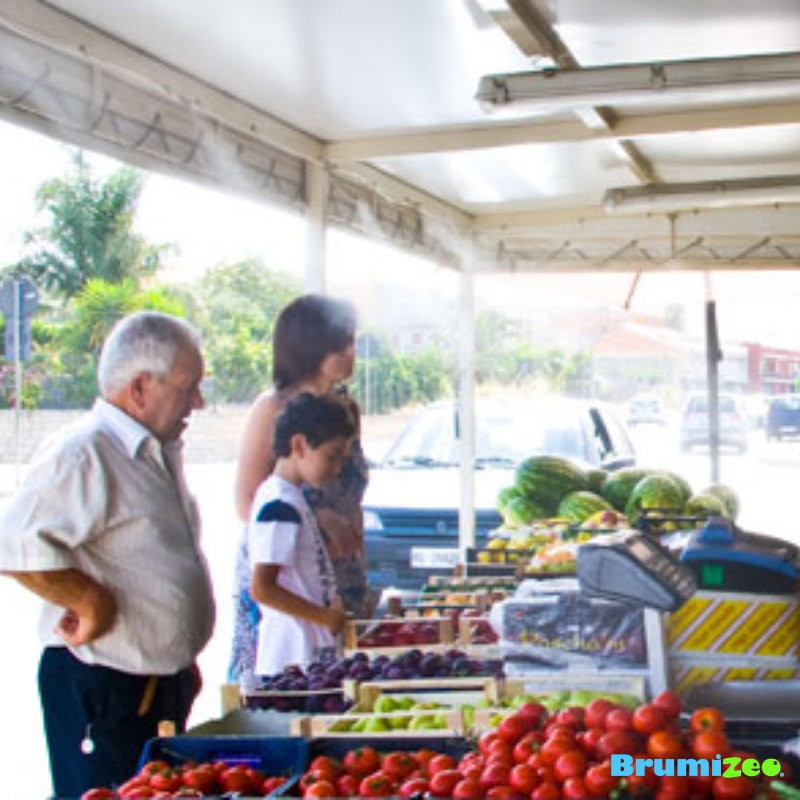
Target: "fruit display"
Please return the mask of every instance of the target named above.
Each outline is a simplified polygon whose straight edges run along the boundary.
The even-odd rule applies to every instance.
[[[514,484],[500,491],[496,505],[504,520],[504,529],[517,530],[555,516],[582,527],[587,520],[604,511],[614,511],[625,515],[630,524],[642,527],[647,525],[656,532],[667,532],[686,525],[693,526],[712,515],[721,515],[735,520],[739,510],[739,501],[734,491],[726,485],[715,484],[695,492],[687,480],[675,472],[667,469],[627,467],[608,473],[596,468],[587,470],[565,458],[550,456],[534,456],[523,461],[516,470]]]
[[[363,743],[360,747],[325,751],[315,757],[288,795],[306,798],[327,797],[385,797],[452,798],[456,800],[523,800],[627,798],[750,800],[792,796],[791,768],[786,758],[763,757],[732,742],[723,714],[714,707],[699,708],[682,716],[680,699],[671,691],[663,691],[649,701],[621,703],[612,697],[572,698],[583,701],[551,710],[533,699],[520,702],[492,728],[468,740],[455,739],[449,744],[402,746],[403,739],[387,739],[387,746]],[[710,766],[707,774],[696,767],[700,760],[717,763],[719,775]]]
[[[83,794],[80,800],[143,800],[147,798],[191,798],[276,797],[297,781],[308,762],[307,742],[291,737],[281,737],[245,740],[216,737],[173,737],[151,741],[144,751],[143,762],[137,772],[118,786],[93,788]]]
[[[385,618],[378,620],[348,620],[344,631],[345,647],[349,649],[404,648],[427,645],[447,645],[454,640],[453,621],[449,616],[440,616],[435,618],[399,619]]]

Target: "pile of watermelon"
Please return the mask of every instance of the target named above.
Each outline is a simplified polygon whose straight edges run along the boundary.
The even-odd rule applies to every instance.
[[[524,460],[517,468],[513,485],[502,489],[498,497],[498,508],[508,529],[529,525],[538,520],[557,517],[579,525],[606,512],[622,513],[633,526],[649,520],[664,521],[663,532],[684,525],[691,527],[711,516],[720,516],[735,520],[738,514],[739,502],[735,492],[725,484],[714,484],[696,493],[684,478],[672,471],[629,467],[612,472],[594,468],[587,469],[563,457],[539,455]]]

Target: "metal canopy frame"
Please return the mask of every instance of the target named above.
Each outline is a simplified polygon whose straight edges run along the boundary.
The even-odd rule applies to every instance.
[[[477,248],[473,271],[638,271],[684,269],[794,269],[800,265],[800,205],[776,202],[738,216],[698,205],[671,213],[635,213],[610,221],[601,204],[576,203],[568,197],[522,203],[466,204],[428,190],[395,167],[400,158],[451,153],[463,157],[504,148],[543,146],[574,148],[602,145],[633,182],[619,191],[642,191],[664,182],[658,161],[649,155],[650,143],[679,136],[751,129],[753,133],[797,127],[800,136],[800,98],[795,53],[740,59],[774,79],[778,73],[789,89],[744,95],[731,102],[688,106],[680,103],[637,104],[635,92],[612,108],[585,101],[567,113],[540,108],[538,115],[511,123],[489,118],[477,123],[423,126],[325,141],[144,52],[106,32],[39,0],[8,0],[0,12],[0,116],[80,146],[95,149],[134,164],[306,212],[309,205],[309,168],[321,168],[327,173],[326,221],[375,236],[460,269],[463,248],[452,244],[458,238]],[[468,0],[501,27],[526,54],[548,59],[555,73],[584,95],[592,88],[591,74],[604,72],[602,65],[583,68],[537,0],[508,0],[504,3]],[[737,59],[702,61],[703,69],[714,75],[729,74]],[[691,77],[692,59],[668,67]],[[737,181],[736,173],[719,180]]]

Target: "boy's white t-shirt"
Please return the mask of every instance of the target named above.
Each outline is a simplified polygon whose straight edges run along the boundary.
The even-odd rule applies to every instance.
[[[301,488],[275,475],[271,475],[257,490],[248,526],[248,544],[251,567],[263,563],[281,566],[277,581],[281,587],[317,605],[329,605],[335,596],[335,579],[334,572],[315,518],[303,495]],[[336,642],[328,629],[259,604],[262,617],[259,625],[256,673],[262,675],[276,674],[289,664],[308,665],[321,650],[333,648]]]

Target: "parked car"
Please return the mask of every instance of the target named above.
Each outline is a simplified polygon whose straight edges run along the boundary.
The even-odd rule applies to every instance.
[[[370,481],[364,501],[365,544],[370,582],[375,587],[419,588],[431,574],[451,572],[458,558],[458,524],[460,501],[460,425],[454,401],[436,403],[417,413],[390,448],[381,463],[371,470]],[[502,522],[496,506],[498,491],[514,482],[514,470],[522,459],[535,454],[559,454],[581,463],[612,469],[636,463],[633,447],[623,425],[610,409],[596,402],[559,397],[532,397],[521,399],[481,399],[476,402],[475,491],[476,543],[483,544],[489,533]]]
[[[800,435],[800,394],[785,394],[772,398],[767,412],[766,429],[767,438],[779,440],[786,436]]]
[[[627,420],[628,425],[632,426],[640,424],[653,424],[666,425],[667,421],[663,405],[659,397],[653,394],[637,394],[630,400],[628,405]]]
[[[710,446],[709,415],[709,399],[707,393],[697,393],[689,396],[684,406],[680,427],[680,448],[685,451],[689,450],[694,446]],[[731,448],[739,452],[745,452],[748,444],[746,415],[733,394],[719,393],[718,398],[718,440],[721,447]]]

